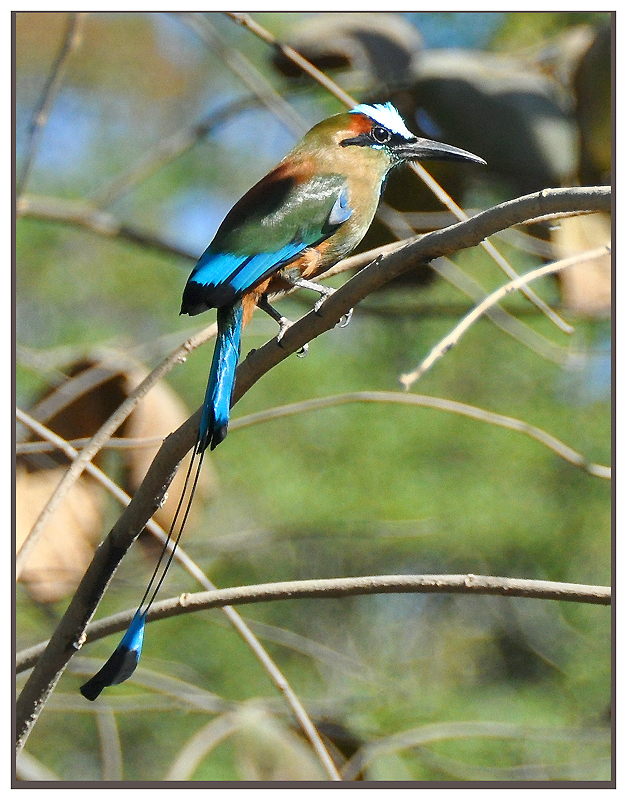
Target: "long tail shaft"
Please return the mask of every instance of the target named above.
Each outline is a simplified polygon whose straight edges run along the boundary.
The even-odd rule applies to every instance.
[[[136,669],[141,653],[147,614],[164,580],[184,529],[192,502],[201,468],[205,449],[210,445],[212,450],[224,439],[227,433],[232,395],[235,382],[235,374],[240,352],[243,311],[239,300],[236,304],[218,309],[218,331],[199,429],[196,447],[186,475],[185,484],[167,538],[156,566],[137,610],[127,631],[113,654],[97,674],[79,688],[83,696],[90,700],[95,700],[105,687],[118,684],[128,679]],[[174,532],[179,515],[184,508],[183,515],[176,536]],[[169,556],[164,562],[170,541],[174,541]],[[196,466],[193,479],[190,484],[194,462]],[[191,486],[189,494],[185,502],[187,488]],[[157,580],[161,566],[161,575]]]

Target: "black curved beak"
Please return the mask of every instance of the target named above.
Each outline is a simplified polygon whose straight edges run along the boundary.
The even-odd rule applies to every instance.
[[[448,160],[473,162],[484,165],[488,164],[485,160],[467,151],[447,144],[424,138],[417,137],[412,141],[408,141],[400,143],[393,148],[394,155],[400,160],[439,160],[441,161]]]

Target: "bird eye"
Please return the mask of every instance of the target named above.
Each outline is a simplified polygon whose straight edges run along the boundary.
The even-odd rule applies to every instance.
[[[378,126],[374,126],[371,133],[373,139],[378,143],[383,144],[389,142],[392,137],[391,133],[386,128]]]

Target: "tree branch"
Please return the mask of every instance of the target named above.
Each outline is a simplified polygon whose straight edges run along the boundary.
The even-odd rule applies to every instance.
[[[529,218],[551,213],[585,209],[589,211],[608,211],[611,207],[611,187],[574,187],[542,190],[495,206],[469,219],[430,233],[377,259],[354,276],[336,292],[326,300],[318,312],[310,312],[287,330],[278,347],[275,339],[248,355],[238,369],[234,398],[235,403],[266,372],[308,342],[335,326],[342,317],[365,297],[405,272],[439,257],[480,244],[482,240],[503,229],[524,222]]]
[[[233,403],[237,402],[264,374],[308,342],[330,329],[359,301],[389,281],[419,264],[458,250],[474,246],[495,232],[545,214],[578,210],[607,211],[611,206],[611,189],[606,186],[560,189],[548,189],[501,204],[448,228],[432,232],[411,243],[376,260],[357,274],[323,303],[319,312],[312,311],[287,330],[280,344],[274,339],[248,355],[238,368]],[[45,668],[41,666],[43,658],[35,667],[18,700],[16,713],[18,750],[23,745],[39,714],[70,658],[83,644],[86,627],[96,609],[101,596],[126,552],[160,503],[181,459],[195,443],[201,413],[199,409],[176,431],[166,438],[134,497],[96,553],[63,617],[48,644]]]
[[[182,595],[153,603],[146,620],[151,622],[197,611],[230,606],[298,599],[326,599],[377,594],[455,594],[508,596],[607,605],[611,605],[611,587],[467,574],[447,575],[391,575],[293,581],[244,586]],[[89,624],[85,633],[86,641],[92,642],[113,634],[126,630],[135,612],[134,608]],[[17,655],[16,670],[18,674],[33,666],[46,646],[45,641]]]
[[[232,431],[243,429],[272,420],[336,406],[355,403],[389,403],[431,408],[457,414],[524,434],[550,449],[560,457],[591,475],[611,481],[611,467],[593,462],[546,431],[519,419],[497,413],[478,407],[445,398],[399,392],[371,391],[357,391],[324,397],[312,398],[286,405],[271,408],[234,419],[228,428]],[[50,441],[33,442],[18,444],[17,453],[46,452],[62,449],[73,458],[77,451],[70,452],[67,447],[77,448],[88,444],[90,439],[69,440],[49,439]],[[110,439],[102,449],[127,449],[153,446],[163,441],[161,436],[135,439]]]

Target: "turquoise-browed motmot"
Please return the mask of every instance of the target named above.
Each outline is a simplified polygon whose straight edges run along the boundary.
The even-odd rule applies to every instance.
[[[480,158],[461,149],[412,135],[394,106],[360,104],[347,113],[335,115],[314,126],[282,161],[235,204],[191,273],[184,291],[181,312],[192,315],[217,307],[218,332],[198,437],[198,449],[213,448],[226,437],[236,367],[239,356],[241,331],[258,305],[279,320],[283,319],[269,307],[267,295],[296,286],[312,286],[305,283],[348,255],[361,242],[376,213],[384,180],[391,168],[408,160],[446,159],[486,163]]]
[[[315,125],[270,173],[260,180],[234,205],[191,273],[183,293],[181,314],[195,315],[212,308],[217,308],[218,331],[195,449],[201,455],[208,446],[213,449],[226,437],[243,325],[249,321],[256,305],[271,314],[284,327],[289,323],[270,306],[267,296],[296,286],[314,289],[324,296],[330,291],[308,281],[347,256],[362,240],[375,215],[386,176],[392,167],[410,160],[454,160],[485,163],[482,158],[449,145],[416,136],[409,131],[399,113],[389,102],[383,105],[358,105],[348,112],[335,115]],[[156,589],[142,612],[152,579],[132,623],[117,649],[97,675],[80,688],[85,696],[94,700],[105,686],[120,683],[132,674],[140,656],[146,613],[156,593]]]

